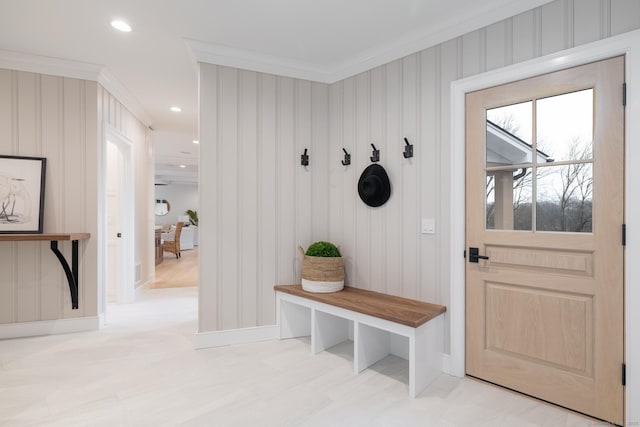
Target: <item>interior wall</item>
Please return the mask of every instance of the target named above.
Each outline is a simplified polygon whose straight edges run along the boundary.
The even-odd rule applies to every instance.
[[[155,270],[154,240],[155,236],[152,205],[154,182],[153,155],[151,139],[151,131],[115,97],[99,84],[98,87],[97,106],[98,128],[98,138],[101,152],[106,143],[105,134],[105,126],[108,125],[112,127],[132,142],[132,151],[134,174],[134,203],[135,217],[134,221],[135,239],[135,246],[134,250],[136,273],[135,283],[145,283],[153,279]],[[101,307],[101,313],[105,308]]]
[[[0,69],[0,153],[10,155],[47,157],[46,171],[44,217],[44,232],[90,232],[92,237],[79,243],[79,309],[72,310],[68,285],[65,275],[48,242],[0,242],[0,323],[5,324],[93,316],[97,315],[97,206],[96,201],[97,173],[96,105],[97,99],[97,82],[10,70]],[[71,244],[62,241],[59,246],[67,259],[71,259]]]
[[[155,225],[171,224],[175,224],[179,216],[185,215],[185,211],[189,209],[199,212],[198,183],[177,183],[179,184],[155,185],[155,199],[164,199],[168,201],[170,205],[170,210],[168,214],[163,216],[155,216]]]
[[[200,202],[199,216],[203,219],[200,228],[200,243],[199,332],[269,325],[275,324],[275,303],[273,286],[278,283],[294,283],[299,277],[298,244],[306,247],[315,240],[326,239],[328,235],[328,85],[202,63],[200,69]],[[299,162],[306,147],[310,158],[310,165],[305,168]]]
[[[201,265],[202,277],[212,277],[201,284],[200,307],[200,332],[275,323],[272,284],[298,281],[295,246],[313,240],[306,237],[327,236],[341,246],[346,257],[347,280],[350,285],[449,305],[450,201],[449,160],[451,81],[640,28],[640,2],[633,0],[559,0],[328,86],[212,65],[200,65],[201,129],[201,166],[202,187],[201,202],[201,254],[214,262]],[[371,142],[381,151],[381,164],[386,168],[392,183],[392,197],[382,208],[368,208],[357,196],[357,181],[371,154]],[[299,157],[307,141],[295,136],[309,125],[299,123],[299,109],[317,104],[328,116],[311,122],[312,135],[320,135],[311,151],[311,166],[307,174],[299,165]],[[419,233],[422,218],[434,218],[437,231],[432,236]],[[329,209],[317,213],[315,207],[308,213],[309,199],[327,201]],[[405,136],[414,146],[415,158],[408,160],[402,157]],[[341,166],[343,146],[352,154],[352,166]],[[326,151],[326,162],[318,166],[316,158],[319,147]],[[258,319],[245,317],[259,308]],[[246,251],[257,243],[257,254]]]
[[[347,275],[352,286],[449,305],[450,284],[450,196],[449,163],[451,82],[466,77],[635,29],[640,27],[640,2],[597,0],[580,1],[560,0],[331,85],[330,92],[330,222],[331,238],[342,245],[347,257]],[[392,197],[382,208],[368,208],[357,197],[357,181],[371,154],[371,141],[381,150],[381,163],[389,174],[392,185]],[[419,233],[422,217],[435,219],[436,233],[432,235]],[[352,152],[355,168],[339,166],[341,146]],[[408,161],[402,157],[405,136],[414,146],[415,157]]]
[[[79,243],[79,309],[72,310],[67,280],[59,263],[50,249],[48,242],[17,242],[0,244],[0,320],[0,324],[5,324],[96,316],[104,310],[99,305],[100,271],[102,267],[98,265],[98,210],[103,206],[97,196],[100,165],[101,148],[105,143],[103,125],[108,122],[134,142],[134,160],[136,172],[136,219],[136,259],[140,265],[140,275],[150,279],[153,274],[153,223],[150,216],[153,179],[153,160],[147,129],[109,93],[96,82],[28,72],[0,69],[0,154],[47,157],[45,191],[44,232],[90,232],[91,238]],[[71,244],[62,242],[59,247],[67,259],[71,259]]]

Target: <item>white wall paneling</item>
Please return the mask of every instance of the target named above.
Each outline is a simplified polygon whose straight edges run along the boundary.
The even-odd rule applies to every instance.
[[[47,157],[45,192],[44,232],[96,232],[95,207],[87,203],[94,198],[96,178],[93,174],[95,170],[96,137],[95,128],[96,83],[77,79],[49,76],[22,71],[0,70],[0,153],[11,155]],[[97,315],[96,265],[95,244],[91,240],[80,242],[79,261],[80,308],[72,311],[67,282],[59,263],[50,250],[48,242],[30,242],[4,243],[0,245],[1,266],[3,273],[0,278],[0,324],[11,324],[93,316]],[[70,245],[61,244],[61,250],[69,259],[71,250]]]
[[[201,254],[208,262],[201,266],[201,277],[208,277],[200,289],[200,331],[273,324],[275,307],[272,286],[276,283],[292,283],[300,278],[295,247],[326,237],[340,245],[345,256],[347,281],[350,285],[449,305],[451,253],[451,193],[450,161],[451,122],[450,113],[451,83],[456,80],[624,32],[640,28],[640,10],[637,1],[609,0],[558,0],[328,86],[260,73],[255,75],[219,66],[201,64],[201,165],[217,165],[201,172],[201,181],[210,183],[201,193],[201,212],[214,229],[201,234],[216,247],[201,246]],[[371,155],[371,143],[381,150],[381,164],[388,172],[392,185],[391,199],[381,208],[367,208],[357,196],[357,182]],[[247,134],[258,129],[258,167],[244,165],[237,159],[247,143]],[[432,235],[420,235],[420,218],[434,218],[437,231]],[[414,146],[414,158],[407,160],[402,155],[405,135]],[[310,165],[307,171],[298,164],[303,148],[309,148]],[[239,266],[257,259],[257,269],[240,276]],[[343,146],[352,156],[351,166],[341,166]],[[246,253],[246,246],[253,243],[260,248],[257,257]],[[255,181],[258,190],[255,194],[247,183]],[[255,323],[246,310],[258,312]],[[259,215],[245,211],[257,205]],[[445,349],[449,350],[448,329],[445,335]],[[255,165],[250,156],[247,165]]]
[[[96,102],[97,114],[96,132],[98,137],[98,141],[95,147],[96,153],[94,158],[98,159],[96,178],[100,180],[100,184],[96,183],[93,188],[103,185],[102,179],[104,175],[107,128],[118,134],[120,139],[131,143],[132,157],[134,198],[133,214],[134,254],[134,270],[139,269],[139,277],[135,277],[134,282],[145,283],[153,279],[155,267],[154,243],[154,220],[152,211],[154,191],[153,168],[153,156],[151,145],[150,130],[112,94],[99,84],[97,88],[97,98]],[[99,246],[97,258],[100,262],[98,270],[98,292],[102,296],[105,285],[103,272],[105,257],[103,250],[107,237],[104,233],[106,207],[104,203],[106,199],[97,196],[102,193],[96,190],[93,203],[97,206],[96,217],[100,225],[90,241]],[[106,302],[99,298],[99,314],[104,313]]]
[[[201,63],[201,165],[215,164],[217,168],[201,168],[201,182],[211,183],[201,193],[202,228],[201,241],[201,277],[205,277],[200,286],[200,332],[274,324],[275,305],[272,284],[295,282],[298,278],[295,247],[323,237],[328,222],[328,237],[340,246],[345,256],[347,284],[434,302],[450,307],[445,318],[445,352],[452,352],[442,360],[452,373],[463,374],[455,369],[464,361],[456,337],[450,342],[450,328],[460,330],[460,307],[451,306],[451,282],[461,280],[452,263],[462,258],[462,249],[451,245],[465,235],[458,225],[463,212],[452,211],[451,202],[463,197],[459,185],[463,177],[450,175],[460,156],[451,145],[451,83],[457,80],[640,28],[640,2],[623,0],[559,0],[328,86],[310,84],[287,78],[258,73],[255,100],[250,93],[239,102],[244,85],[236,70]],[[362,171],[369,163],[372,142],[381,150],[381,164],[386,168],[392,183],[392,197],[382,208],[366,208],[357,195],[357,182]],[[245,103],[258,105],[257,119],[259,160],[257,171],[238,165],[239,135],[238,122],[253,109]],[[254,230],[252,223],[257,220],[257,277],[253,283],[237,273],[243,249],[252,242],[244,230]],[[258,180],[258,218],[238,210],[234,193],[245,180]],[[421,217],[434,218],[437,231],[432,235],[420,235]],[[401,156],[404,135],[414,144],[415,157],[407,161]],[[299,156],[308,145],[312,161],[307,171],[299,165]],[[246,310],[257,310],[256,325],[242,323]],[[327,150],[327,165],[316,164],[317,150]],[[343,146],[352,156],[351,166],[341,166]],[[311,143],[307,144],[309,102],[312,106]],[[253,193],[238,196],[252,205]],[[320,208],[308,210],[310,188],[312,203]],[[257,292],[246,292],[245,286],[258,286]],[[637,345],[628,336],[627,345],[637,350]],[[638,396],[628,385],[628,396]],[[628,376],[635,377],[630,364]],[[627,324],[636,322],[628,316]]]
[[[92,238],[79,244],[79,310],[72,310],[66,278],[47,242],[41,243],[27,242],[0,244],[0,267],[3,272],[0,278],[0,324],[6,325],[74,318],[94,319],[102,311],[99,306],[98,223],[99,202],[97,192],[100,168],[98,162],[103,135],[101,125],[103,118],[136,141],[143,140],[140,149],[144,147],[146,129],[96,82],[23,71],[0,69],[0,150],[1,154],[47,157],[45,192],[44,232],[90,232]],[[145,274],[153,274],[152,232],[146,234],[142,231],[138,237],[148,239],[149,260],[144,266]],[[147,183],[142,180],[136,182],[138,194],[147,194]],[[71,254],[71,245],[61,244],[61,250],[68,259]],[[148,157],[138,156],[139,170],[144,170]],[[140,202],[139,212],[149,212],[148,202]],[[144,230],[148,222],[148,218],[138,229]],[[110,108],[104,108],[103,101],[109,100]],[[148,248],[140,245],[139,251],[144,252]],[[6,329],[20,332],[20,327]],[[91,321],[82,325],[93,325],[98,323]]]
[[[326,172],[328,157],[327,141],[328,125],[328,85],[217,66],[202,64],[200,69],[201,113],[200,181],[209,183],[200,191],[200,215],[205,218],[199,232],[208,239],[201,239],[201,272],[199,332],[264,326],[275,323],[275,303],[273,285],[277,283],[293,283],[299,280],[299,259],[297,245],[306,247],[316,239],[328,239],[328,181]],[[300,166],[300,156],[306,147],[310,158],[310,166]],[[213,160],[215,167],[208,167]]]

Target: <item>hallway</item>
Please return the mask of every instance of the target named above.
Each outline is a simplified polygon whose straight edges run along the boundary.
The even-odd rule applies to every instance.
[[[194,246],[194,249],[181,251],[181,259],[176,259],[173,253],[165,252],[162,262],[155,266],[155,281],[149,285],[150,289],[170,288],[181,287],[192,287],[198,285],[198,246]]]

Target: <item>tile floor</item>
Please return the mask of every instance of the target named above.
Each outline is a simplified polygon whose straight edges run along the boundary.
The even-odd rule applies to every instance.
[[[95,332],[0,341],[0,426],[404,426],[596,426],[598,422],[508,391],[469,379],[460,379],[443,375],[416,399],[409,399],[407,392],[407,362],[394,356],[385,359],[359,375],[352,373],[351,347],[347,342],[316,356],[311,356],[308,340],[300,339],[264,342],[195,351],[191,343],[196,326],[197,288],[147,289],[135,304],[109,306],[107,327]]]

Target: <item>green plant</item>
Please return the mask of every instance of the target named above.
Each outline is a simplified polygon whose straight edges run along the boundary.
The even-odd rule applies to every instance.
[[[186,212],[185,210],[185,214],[189,216],[190,222],[192,225],[197,226],[198,226],[198,216],[197,211],[191,210],[187,210]]]
[[[310,245],[306,252],[306,256],[325,257],[341,257],[340,253],[338,249],[334,244],[328,242],[320,241]]]

